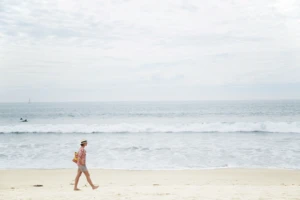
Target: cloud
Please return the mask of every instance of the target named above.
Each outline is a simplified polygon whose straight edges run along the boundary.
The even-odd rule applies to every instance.
[[[145,92],[154,93],[153,87],[161,87],[159,91],[166,91],[176,94],[176,90],[184,92],[187,86],[191,88],[184,98],[197,98],[191,94],[201,88],[202,93],[213,88],[227,85],[246,84],[250,86],[257,84],[295,84],[299,78],[300,28],[300,5],[298,1],[287,0],[270,1],[264,0],[242,1],[200,0],[181,1],[177,0],[151,1],[92,0],[88,1],[56,0],[28,0],[24,1],[0,0],[0,86],[1,94],[9,100],[18,101],[21,96],[12,95],[17,87],[20,93],[31,93],[36,94],[36,90],[48,88],[48,94],[58,95],[68,90],[77,91],[103,90],[107,92],[107,88],[114,88],[115,94],[105,93],[108,98],[114,99],[122,96],[124,88],[131,88],[132,92],[143,88]],[[141,99],[147,96],[139,92],[135,95],[131,99]],[[90,98],[99,99],[93,92],[85,92]],[[157,99],[168,98],[159,93]],[[220,100],[227,95],[220,93]],[[83,98],[79,95],[73,98]]]

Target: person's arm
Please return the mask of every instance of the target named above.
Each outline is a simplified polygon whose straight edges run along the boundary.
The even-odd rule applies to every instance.
[[[82,150],[79,150],[78,154],[78,158],[77,163],[79,165],[83,165],[82,162],[82,158],[83,154]]]

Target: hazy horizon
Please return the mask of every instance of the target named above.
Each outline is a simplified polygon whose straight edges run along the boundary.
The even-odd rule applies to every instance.
[[[23,104],[46,103],[135,103],[133,102],[140,103],[159,103],[168,102],[172,103],[189,102],[237,102],[267,102],[286,101],[300,101],[300,99],[209,99],[205,100],[115,100],[103,101],[99,100],[89,101],[43,101],[31,101],[30,103],[27,101],[22,101],[0,102],[0,104],[11,104],[9,103]]]

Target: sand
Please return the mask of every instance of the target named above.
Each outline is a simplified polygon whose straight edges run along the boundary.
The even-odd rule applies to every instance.
[[[80,180],[79,185],[81,191],[73,191],[76,169],[64,169],[62,170],[0,170],[0,200],[66,200],[70,199],[75,200],[91,200],[95,199],[112,200],[153,200],[158,199],[169,200],[174,199],[183,200],[214,199],[225,200],[223,199],[242,200],[252,199],[259,200],[268,199],[277,200],[291,200],[296,199],[300,200],[300,170],[247,169],[228,169],[206,170],[185,170],[163,171],[139,171],[117,170],[108,170],[90,169],[92,181],[100,186],[97,190],[92,190],[83,175]],[[42,187],[34,187],[34,185],[42,185]]]

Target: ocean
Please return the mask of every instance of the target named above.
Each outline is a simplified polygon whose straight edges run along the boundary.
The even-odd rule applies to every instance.
[[[87,154],[87,168],[142,170],[153,170],[235,168],[277,168],[300,169],[300,100],[287,100],[285,101],[196,101],[174,102],[106,102],[72,103],[0,103],[0,169],[49,169],[76,168],[75,164],[71,161],[75,152],[79,149],[81,139],[88,139]],[[21,122],[20,118],[27,119],[29,122]]]

